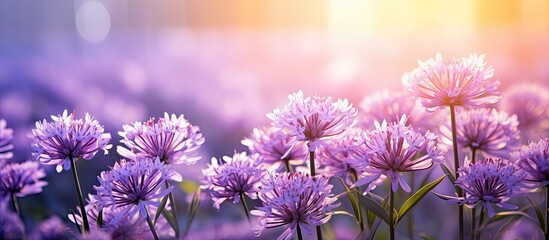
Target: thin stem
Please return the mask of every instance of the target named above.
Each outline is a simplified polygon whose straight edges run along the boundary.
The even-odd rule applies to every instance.
[[[309,153],[310,161],[310,166],[311,176],[313,176],[313,178],[316,174],[315,165],[315,153],[314,151],[310,151]],[[322,239],[322,235],[321,226],[316,226],[317,238],[317,239],[321,240]]]
[[[480,209],[481,207],[480,212],[478,224],[479,227],[482,226],[483,220],[484,220],[485,210],[484,212],[484,208],[481,204]],[[480,235],[480,231],[479,234],[475,234],[476,238],[479,239],[481,234]],[[472,239],[475,240],[477,239]]]
[[[475,234],[476,228],[476,208],[477,208],[476,206],[472,208],[471,213],[472,219],[471,223],[472,231],[472,238],[475,239],[476,237],[476,232]],[[470,150],[472,150],[472,155],[471,162],[474,164],[476,161],[476,154],[477,148],[474,147]]]
[[[152,233],[155,240],[159,240],[159,238],[151,219],[150,216],[148,209],[145,207],[144,206],[146,214],[147,216],[146,215],[146,220]]]
[[[22,216],[20,210],[17,198],[13,192],[10,192],[11,199],[13,203],[14,208],[17,213],[20,217]]]
[[[409,239],[413,239],[414,234],[413,217],[413,211],[409,211],[407,217],[408,221],[407,225],[408,231],[408,235]],[[414,185],[415,179],[415,175],[413,171],[411,172],[410,173],[410,182],[411,192],[410,192],[408,197],[411,197],[415,191]]]
[[[360,227],[361,231],[364,231],[365,227],[364,222],[364,218],[363,216],[361,204],[357,204],[357,215],[356,217]],[[355,187],[355,188],[357,192],[355,194],[357,202],[358,201],[360,196],[359,197],[360,192],[360,188],[359,186]],[[355,183],[358,179],[358,176],[356,171],[353,170],[352,173],[353,178],[354,176],[354,178]],[[350,199],[350,196],[349,197]]]
[[[176,239],[179,239],[179,227],[177,213],[176,206],[173,194],[173,191],[170,191],[169,196],[169,200],[171,204],[172,209],[171,207],[172,214],[174,218],[175,224],[177,227],[174,228],[175,234]],[[170,184],[167,180],[165,183],[166,188],[170,188]]]
[[[303,240],[303,238],[301,230],[299,223],[297,225],[297,230],[298,240]]]
[[[77,172],[75,161],[71,155],[69,155],[69,159],[71,164],[71,169],[76,190],[77,196],[79,202],[80,210],[82,216],[83,226],[83,234],[87,233],[90,230],[89,225],[86,210],[85,212],[85,207],[82,195],[82,191],[80,185]]]
[[[456,176],[456,180],[459,176],[458,170],[460,166],[459,161],[458,151],[457,136],[456,118],[455,113],[455,109],[454,105],[450,105],[451,122],[452,132],[453,149],[454,157],[454,167]],[[463,212],[463,205],[459,205],[458,207],[459,227],[459,240],[463,240],[464,235]],[[459,188],[458,187],[457,192],[458,197],[462,197],[463,193],[461,189]]]
[[[394,232],[395,231],[394,226],[394,215],[393,217],[394,211],[393,212],[394,206],[394,193],[391,189],[390,191],[390,199],[389,216],[389,220],[390,236],[390,240],[394,240],[395,239]]]
[[[289,159],[285,159],[284,161],[286,169],[286,170],[288,173],[292,172],[291,169],[291,167],[289,163]]]
[[[545,239],[549,239],[549,185],[546,185],[546,205],[545,209],[546,217],[545,221],[546,225],[545,230]]]
[[[246,202],[244,194],[241,191],[240,195],[240,199],[244,210],[246,215],[246,217],[249,223],[251,223],[250,215],[249,213],[249,209]]]

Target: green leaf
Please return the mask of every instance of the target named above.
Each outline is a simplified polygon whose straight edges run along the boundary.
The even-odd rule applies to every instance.
[[[375,221],[370,231],[369,232],[368,236],[365,238],[369,240],[373,240],[375,236],[375,234],[377,231],[377,230],[381,223],[381,220],[376,220],[378,221]],[[364,238],[357,238],[360,239],[366,239]]]
[[[368,196],[365,196],[361,194],[359,194],[359,200],[362,206],[363,206],[368,210],[373,213],[387,223],[389,223],[389,215],[388,211],[384,208],[379,203]]]
[[[446,195],[434,192],[432,192],[433,194],[441,199],[447,201],[445,200],[455,199],[459,199],[459,197]]]
[[[448,168],[445,163],[441,163],[440,165],[442,169],[445,173],[447,176],[448,174],[448,178],[452,184],[453,185],[455,185],[456,178],[453,171]]]
[[[345,211],[335,211],[328,214],[331,215],[344,215],[349,216],[354,218],[355,216],[350,213],[349,213]]]
[[[177,225],[172,214],[166,209],[164,208],[161,212],[162,216],[166,217],[165,218],[172,228],[172,229],[176,229],[177,227]]]
[[[170,195],[167,195],[163,197],[159,206],[160,207],[158,207],[153,220],[153,225],[156,225],[157,220],[164,210],[168,200],[169,196]]]
[[[545,226],[545,222],[544,218],[543,213],[540,207],[536,204],[527,196],[526,198],[530,203],[531,205],[535,210],[540,226],[544,226],[542,228],[546,233],[547,229],[544,229],[546,225]]]
[[[359,214],[358,203],[356,198],[356,194],[353,194],[357,191],[352,191],[351,189],[346,186],[342,178],[338,177],[337,177],[341,183],[345,190],[349,199],[352,208],[355,215],[354,216],[357,222],[358,225],[359,223]]]
[[[504,212],[500,212],[495,214],[493,218],[488,221],[488,223],[495,222],[503,219],[507,217],[519,216],[524,217],[528,219],[537,224],[539,224],[536,220],[529,215],[521,211],[506,211]]]
[[[426,185],[421,188],[409,198],[406,200],[400,209],[398,213],[398,217],[396,223],[397,223],[402,219],[404,215],[412,209],[423,197],[440,183],[446,176],[445,175],[440,177],[432,182]]]
[[[333,228],[330,223],[325,223],[327,224],[322,224],[321,228],[323,233],[322,235],[324,239],[336,239],[336,236],[334,231]]]
[[[103,227],[103,209],[101,209],[98,213],[96,224],[101,228]]]
[[[198,211],[200,203],[201,193],[201,189],[197,187],[194,194],[191,202],[188,208],[187,221],[187,223],[184,231],[183,238],[185,237],[188,232],[193,221]]]

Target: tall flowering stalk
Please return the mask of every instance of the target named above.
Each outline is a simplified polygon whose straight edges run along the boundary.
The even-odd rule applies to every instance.
[[[124,131],[119,132],[119,135],[124,138],[120,142],[126,146],[117,146],[117,152],[121,155],[129,159],[138,160],[144,158],[158,158],[166,164],[172,165],[190,165],[195,163],[201,158],[197,154],[200,147],[204,142],[204,138],[198,126],[194,126],[182,115],[177,116],[173,114],[164,113],[164,117],[157,120],[151,119],[146,122],[135,122],[132,124],[123,126]],[[177,211],[172,191],[168,195],[173,217],[177,224]],[[166,181],[165,187],[170,189],[170,181]],[[179,230],[175,228],[177,239],[179,236]],[[177,179],[181,179],[180,173],[178,173]]]
[[[267,228],[273,228],[287,225],[287,229],[276,239],[281,240],[286,240],[291,239],[296,232],[299,240],[303,239],[303,232],[308,235],[312,235],[312,227],[319,226],[329,221],[334,209],[340,205],[335,203],[336,199],[331,193],[333,186],[328,184],[328,179],[322,176],[313,177],[307,174],[300,172],[294,172],[290,173],[271,173],[267,178],[263,180],[259,195],[262,205],[255,210],[251,210],[251,214],[259,217],[258,221],[253,228],[256,237],[260,236],[261,232]]]
[[[536,142],[532,142],[527,145],[523,145],[514,152],[512,153],[512,157],[516,162],[516,163],[526,174],[525,181],[529,186],[531,188],[545,187],[546,193],[546,203],[545,210],[546,215],[545,224],[546,222],[545,231],[545,238],[549,240],[549,209],[549,185],[549,137]]]
[[[202,171],[205,177],[205,183],[201,188],[209,189],[215,208],[219,209],[221,203],[231,198],[235,204],[241,202],[248,221],[250,221],[249,210],[244,195],[246,195],[252,199],[257,199],[258,188],[261,180],[265,172],[263,168],[259,166],[258,155],[248,156],[245,151],[241,153],[236,153],[231,157],[225,156],[221,159],[212,158],[212,162],[207,169]]]
[[[444,152],[438,148],[438,144],[436,140],[436,136],[428,131],[424,134],[417,132],[411,127],[405,125],[406,121],[406,115],[403,115],[398,121],[388,124],[385,121],[382,123],[375,122],[375,129],[365,132],[356,138],[356,147],[361,153],[365,153],[369,156],[366,158],[361,154],[356,155],[359,160],[365,161],[361,170],[362,176],[354,185],[359,186],[369,184],[365,192],[367,193],[388,179],[391,183],[389,215],[390,239],[394,239],[394,233],[395,221],[393,212],[394,206],[394,194],[398,189],[400,185],[406,193],[411,191],[411,189],[402,176],[402,172],[409,172],[428,169],[436,162],[442,162]]]
[[[28,162],[19,163],[15,162],[6,164],[0,168],[0,199],[8,196],[11,198],[14,208],[19,215],[21,215],[17,199],[19,197],[23,197],[32,194],[40,193],[47,182],[40,180],[42,178],[46,176],[45,171],[39,167],[38,162],[34,161],[26,161]]]
[[[64,170],[72,170],[73,177],[80,208],[84,208],[83,198],[76,168],[75,161],[80,158],[87,160],[91,160],[99,150],[103,150],[106,155],[112,146],[108,143],[112,136],[108,133],[104,133],[104,128],[100,125],[98,121],[86,113],[83,119],[76,119],[74,112],[69,115],[66,109],[62,115],[55,116],[51,115],[52,123],[45,120],[36,122],[36,128],[31,130],[33,131],[27,135],[32,139],[32,157],[37,160],[46,165],[57,165],[56,169],[58,173]],[[84,232],[89,231],[89,224],[87,220],[87,216],[83,214],[83,222]]]
[[[444,59],[440,53],[435,57],[423,62],[419,62],[419,67],[412,71],[408,76],[409,89],[414,95],[420,99],[423,106],[429,111],[433,111],[444,108],[449,107],[451,120],[453,149],[454,153],[454,167],[456,175],[459,175],[458,171],[460,164],[458,153],[458,147],[456,125],[456,107],[480,107],[495,103],[501,98],[497,95],[500,82],[492,78],[494,70],[490,67],[485,67],[484,56],[479,56],[474,54],[467,58],[460,58]],[[458,209],[459,219],[459,239],[463,240],[463,207],[460,205]],[[463,194],[461,190],[456,193],[461,197]]]
[[[7,128],[7,124],[5,120],[4,119],[0,119],[0,166],[7,160],[12,158],[14,154],[10,151],[13,149],[13,145],[11,142],[13,138],[13,129],[9,128]]]

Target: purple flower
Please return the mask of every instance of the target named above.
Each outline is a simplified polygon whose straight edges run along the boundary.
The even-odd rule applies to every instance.
[[[411,126],[405,126],[406,118],[404,114],[398,122],[387,124],[386,120],[380,124],[376,121],[375,125],[376,129],[364,132],[356,138],[356,144],[357,152],[355,161],[360,160],[364,161],[362,172],[363,177],[356,182],[356,186],[358,186],[370,183],[365,193],[369,192],[377,186],[382,184],[386,178],[390,179],[393,193],[397,191],[399,183],[405,192],[410,192],[411,188],[405,181],[401,174],[403,172],[417,171],[426,169],[432,166],[433,162],[440,162],[443,158],[443,151],[439,149],[437,145],[436,136],[428,131],[424,134],[415,131]]]
[[[532,142],[528,145],[523,145],[510,155],[512,156],[519,168],[526,172],[525,181],[533,185],[532,187],[534,188],[543,186],[547,186],[549,183],[549,138],[545,138],[537,142]]]
[[[353,127],[356,123],[357,109],[348,103],[348,99],[340,99],[336,102],[333,102],[331,97],[326,98],[317,96],[303,98],[303,93],[300,91],[288,96],[290,102],[281,109],[277,108],[266,116],[273,121],[272,125],[280,129],[289,136],[296,137],[292,145],[299,141],[306,141],[309,147],[309,151],[314,152],[318,145],[322,145],[325,140],[341,136],[348,128]]]
[[[36,122],[36,128],[31,131],[28,135],[32,140],[32,157],[44,164],[49,165],[57,165],[57,172],[70,169],[70,156],[74,159],[81,158],[88,160],[92,159],[99,150],[103,150],[106,155],[112,146],[108,143],[112,136],[108,133],[104,133],[104,130],[97,120],[93,119],[87,112],[83,119],[75,119],[74,113],[68,114],[66,109],[62,115],[52,116],[53,123],[45,120]]]
[[[70,239],[66,235],[71,229],[62,221],[60,217],[54,215],[43,221],[33,230],[29,236],[29,240],[36,240],[57,239]]]
[[[289,227],[278,237],[279,240],[286,239],[291,239],[298,227],[306,234],[311,235],[315,226],[319,226],[329,221],[334,209],[340,204],[333,204],[338,199],[331,194],[333,186],[328,184],[328,179],[322,176],[312,177],[310,175],[300,172],[294,172],[290,173],[274,173],[270,174],[268,179],[263,179],[259,197],[263,205],[251,211],[251,214],[259,217],[257,224],[253,228],[257,238],[264,229],[285,226]]]
[[[196,155],[200,146],[204,143],[204,138],[198,127],[190,124],[183,114],[178,117],[174,114],[170,115],[164,112],[164,118],[160,118],[155,122],[153,118],[146,122],[136,122],[130,125],[123,125],[124,131],[118,133],[124,138],[119,142],[124,143],[126,147],[118,146],[116,151],[122,156],[130,159],[145,158],[154,158],[158,157],[161,161],[167,164],[194,164],[201,157]]]
[[[458,203],[473,206],[480,202],[483,208],[487,209],[490,218],[496,214],[491,204],[495,204],[500,207],[511,210],[515,210],[519,207],[506,203],[513,196],[524,194],[521,183],[525,176],[516,166],[509,162],[501,159],[487,158],[472,165],[466,157],[464,166],[460,168],[458,172],[459,176],[455,183],[459,187],[465,191],[464,198],[459,200]]]
[[[148,213],[147,207],[158,207],[160,204],[160,199],[170,193],[173,188],[173,185],[166,189],[164,188],[166,181],[170,180],[174,175],[173,171],[166,165],[157,158],[155,159],[142,159],[138,161],[127,161],[123,159],[114,165],[110,171],[103,171],[98,179],[101,185],[93,187],[97,190],[98,198],[97,203],[101,208],[104,206],[111,206],[115,208],[121,208],[121,212],[113,222],[118,222],[126,215],[132,216],[138,214],[141,218],[145,219]]]
[[[518,127],[526,139],[536,139],[540,137],[549,137],[549,88],[540,84],[530,83],[521,83],[512,86],[502,93],[502,100],[500,103],[501,108],[510,114],[514,114],[517,116],[519,123]]]
[[[435,58],[431,58],[424,62],[419,62],[419,67],[409,73],[408,78],[409,90],[416,96],[421,99],[422,105],[429,111],[434,111],[448,106],[479,107],[495,103],[501,98],[497,95],[500,82],[492,78],[494,70],[491,67],[485,68],[484,55],[480,56],[474,54],[467,58],[463,58],[443,59],[442,54],[438,53]]]
[[[257,199],[258,186],[264,174],[265,170],[259,166],[258,155],[247,156],[246,152],[236,153],[231,157],[225,155],[222,162],[221,159],[212,158],[212,163],[207,169],[203,170],[205,181],[202,188],[209,189],[213,202],[213,206],[218,209],[219,209],[221,203],[228,199],[233,199],[233,203],[239,203],[243,193],[252,199]]]
[[[350,184],[356,180],[351,181],[351,176],[354,177],[358,176],[359,168],[360,170],[363,162],[357,161],[352,161],[355,159],[350,157],[355,153],[355,137],[361,134],[363,130],[356,128],[352,128],[347,135],[338,141],[333,141],[325,146],[316,156],[320,166],[319,173],[327,177],[337,176],[346,179],[346,182]]]
[[[0,239],[22,239],[24,232],[24,226],[18,214],[15,213],[8,210],[4,203],[0,202]]]
[[[393,122],[398,121],[400,116],[404,115],[408,115],[408,124],[413,126],[417,130],[426,130],[431,129],[438,124],[440,118],[434,113],[426,112],[417,98],[414,99],[404,92],[396,91],[398,92],[385,90],[370,96],[365,97],[360,104],[360,122],[362,127],[369,128],[376,122],[381,122],[384,120],[388,122]]]
[[[457,140],[459,145],[464,148],[480,150],[490,155],[498,157],[506,158],[510,152],[515,150],[520,144],[520,133],[517,127],[519,124],[515,115],[509,116],[507,113],[493,109],[480,108],[461,112],[457,120]],[[448,146],[452,146],[451,133],[451,128],[448,126],[442,126],[441,131],[445,137],[445,142]]]
[[[39,180],[46,176],[45,171],[39,167],[38,161],[28,161],[21,163],[14,162],[6,164],[0,168],[0,198],[2,198],[13,194],[17,197],[23,197],[32,194],[40,193],[47,182]]]
[[[279,170],[287,164],[288,166],[293,165],[301,165],[308,156],[308,152],[304,145],[299,144],[291,146],[293,141],[291,137],[276,129],[272,126],[267,127],[259,128],[255,128],[250,136],[242,140],[242,144],[248,147],[251,154],[259,154],[261,157],[261,164],[266,166],[270,169],[275,170]]]
[[[13,148],[11,141],[13,138],[13,131],[11,128],[7,128],[7,124],[5,120],[4,119],[0,119],[0,166],[2,165],[4,161],[12,158],[13,157],[13,153],[11,151]]]

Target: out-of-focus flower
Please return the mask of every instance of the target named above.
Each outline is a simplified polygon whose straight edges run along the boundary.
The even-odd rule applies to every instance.
[[[379,122],[385,121],[390,122],[398,121],[402,115],[408,115],[408,124],[414,127],[414,129],[423,131],[432,129],[439,124],[440,119],[436,113],[432,113],[425,111],[418,99],[400,91],[392,91],[384,90],[384,91],[365,97],[360,104],[360,110],[359,114],[360,118],[360,125],[365,128],[370,128],[376,121]]]
[[[401,174],[403,172],[417,171],[426,169],[432,166],[434,162],[441,162],[443,158],[444,152],[438,146],[435,135],[428,131],[424,134],[416,132],[411,126],[406,126],[406,117],[404,114],[398,121],[389,124],[385,121],[381,123],[377,122],[374,124],[376,129],[364,132],[356,138],[356,147],[362,154],[355,155],[354,161],[365,161],[361,170],[363,177],[357,181],[355,185],[358,186],[370,183],[365,193],[369,192],[389,178],[392,185],[392,191],[396,192],[400,183],[404,191],[410,192],[411,188],[405,181]]]
[[[104,130],[97,120],[93,119],[87,112],[83,119],[75,119],[74,112],[69,115],[66,109],[62,115],[52,116],[53,122],[48,122],[44,119],[42,122],[36,121],[36,128],[31,131],[28,135],[32,140],[32,157],[44,164],[49,165],[57,165],[57,172],[70,169],[70,156],[74,159],[81,158],[89,160],[101,149],[107,154],[112,145],[107,143],[112,139],[110,133],[104,133]]]
[[[204,142],[204,138],[198,127],[190,124],[183,114],[178,117],[174,114],[170,115],[164,112],[164,117],[157,120],[151,119],[146,122],[136,122],[130,125],[123,125],[124,131],[118,133],[124,138],[120,141],[127,147],[117,146],[117,152],[124,157],[131,159],[144,158],[154,158],[158,157],[161,161],[167,164],[193,164],[201,158],[197,154],[199,148]]]
[[[529,144],[520,146],[516,151],[511,154],[512,158],[521,169],[527,173],[524,181],[531,184],[535,187],[545,186],[549,184],[549,138],[545,138],[537,142],[532,142]]]
[[[18,214],[13,212],[9,211],[5,203],[0,202],[0,239],[22,239],[24,232],[24,226]]]
[[[314,152],[319,145],[323,145],[325,140],[341,136],[347,129],[354,126],[357,121],[357,109],[348,103],[348,99],[340,99],[336,102],[333,102],[331,97],[326,98],[317,96],[308,97],[304,99],[302,90],[288,96],[290,102],[281,109],[277,108],[266,116],[273,121],[272,125],[280,129],[289,136],[296,137],[292,145],[299,141],[306,141],[309,147],[309,151]]]
[[[14,162],[6,164],[0,168],[0,198],[13,194],[17,197],[23,197],[32,194],[40,193],[47,182],[39,180],[46,176],[45,171],[39,167],[39,163],[33,160],[21,163]]]
[[[59,239],[69,239],[69,235],[67,234],[71,229],[62,221],[60,217],[54,215],[43,221],[33,230],[29,236],[29,240],[38,240]]]
[[[337,176],[345,179],[348,185],[357,180],[358,173],[357,169],[361,169],[362,163],[361,161],[352,161],[357,158],[351,158],[356,148],[354,143],[355,141],[355,137],[360,135],[363,130],[358,128],[352,128],[347,135],[338,141],[333,141],[325,146],[317,155],[317,159],[319,163],[319,173],[327,177]],[[351,176],[354,180],[351,182]]]
[[[116,224],[126,215],[132,216],[138,213],[141,218],[145,219],[149,213],[147,207],[158,207],[160,204],[160,199],[170,193],[174,186],[164,189],[166,181],[170,180],[174,174],[169,168],[169,166],[165,164],[158,159],[147,159],[136,161],[127,161],[123,159],[116,163],[110,171],[103,171],[98,179],[101,185],[93,187],[97,190],[97,203],[101,208],[104,206],[111,206],[114,208],[122,208],[121,213],[113,220]]]
[[[287,225],[288,228],[278,237],[279,240],[284,239],[290,239],[299,227],[305,234],[311,235],[315,226],[319,226],[329,221],[332,212],[339,204],[333,203],[338,199],[330,193],[333,186],[328,184],[328,179],[322,176],[312,177],[310,175],[300,172],[294,172],[290,173],[271,173],[268,178],[263,180],[261,189],[259,195],[262,205],[255,210],[251,210],[251,214],[259,217],[258,222],[253,227],[256,236],[260,236],[261,232],[267,228],[273,228]]]
[[[519,123],[518,127],[524,137],[523,142],[541,137],[549,137],[549,88],[540,84],[530,83],[519,83],[512,86],[502,93],[502,99],[499,104],[503,110],[511,114],[515,114],[517,116]]]
[[[0,119],[0,166],[2,165],[4,161],[12,158],[13,157],[13,153],[11,151],[13,148],[11,141],[13,138],[13,129],[9,128],[7,128],[7,124],[5,120],[4,119]]]
[[[301,165],[308,156],[307,148],[303,145],[299,144],[292,146],[291,143],[293,138],[276,129],[272,126],[268,126],[261,128],[254,128],[252,134],[248,137],[242,140],[242,144],[248,147],[251,154],[258,154],[261,158],[261,164],[272,170],[281,170],[286,164],[287,166],[294,165]]]
[[[419,66],[408,75],[409,89],[415,96],[419,97],[423,106],[429,111],[434,111],[449,106],[474,107],[479,107],[495,103],[501,98],[497,95],[500,82],[492,78],[494,70],[490,67],[485,68],[484,55],[479,56],[474,54],[467,58],[460,58],[444,59],[440,53],[424,62],[418,62]]]
[[[105,231],[104,231],[100,229],[94,229],[83,235],[81,235],[79,239],[82,240],[113,240],[111,237],[111,235]]]
[[[459,199],[457,203],[473,206],[480,202],[487,211],[490,218],[495,215],[495,211],[491,204],[494,204],[505,209],[516,210],[517,206],[506,203],[511,197],[523,194],[523,186],[521,183],[526,175],[510,162],[501,159],[487,158],[472,164],[466,158],[464,166],[459,169],[459,176],[455,183],[459,187],[465,191],[463,199]]]
[[[457,119],[457,140],[459,145],[464,148],[480,150],[490,155],[503,158],[507,158],[510,152],[515,150],[520,144],[520,131],[516,128],[519,124],[515,115],[509,116],[506,112],[493,109],[480,108],[478,109],[472,109],[461,112]],[[445,137],[444,141],[448,146],[452,146],[451,127],[443,124],[441,131]]]
[[[222,161],[212,157],[212,162],[207,169],[203,170],[205,181],[202,188],[209,189],[213,202],[213,206],[218,209],[219,209],[221,203],[228,199],[233,199],[233,203],[239,203],[241,196],[246,195],[252,199],[257,199],[258,186],[265,172],[266,171],[259,166],[258,155],[254,155],[248,156],[245,152],[240,153],[235,153],[232,157],[224,156]]]

